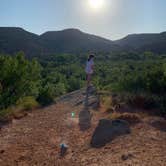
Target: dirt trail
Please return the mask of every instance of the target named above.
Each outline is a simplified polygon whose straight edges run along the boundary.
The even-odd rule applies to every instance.
[[[80,118],[80,113],[84,108],[83,102],[85,99],[85,95],[83,95],[82,91],[77,91],[60,98],[58,103],[43,109],[41,109],[34,111],[27,116],[20,120],[13,120],[13,123],[2,128],[0,132],[0,166],[111,166],[123,166],[127,165],[134,166],[165,166],[166,160],[166,132],[153,124],[162,121],[164,125],[166,120],[156,117],[147,117],[132,128],[132,133],[129,135],[123,136],[116,139],[102,148],[98,149],[91,148],[89,144],[92,134],[100,119],[104,118],[107,114],[93,110],[89,106],[89,110],[91,113],[91,119],[90,128],[84,131],[80,130],[79,122]],[[69,147],[66,156],[63,158],[59,158],[59,147],[60,143],[66,143]],[[75,113],[75,117],[70,116],[73,111]]]

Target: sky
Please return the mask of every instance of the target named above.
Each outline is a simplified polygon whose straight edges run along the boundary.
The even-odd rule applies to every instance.
[[[38,34],[41,34],[48,31],[60,30],[70,28],[76,28],[88,33],[97,35],[113,40],[119,39],[129,34],[138,33],[157,33],[161,32],[166,31],[166,0],[102,0],[103,4],[95,8],[94,6],[90,5],[89,0],[0,0],[0,27],[21,27],[28,31]]]

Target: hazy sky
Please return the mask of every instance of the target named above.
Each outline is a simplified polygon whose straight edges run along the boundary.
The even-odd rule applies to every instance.
[[[77,28],[85,32],[86,32],[102,36],[111,39],[118,39],[128,34],[135,33],[142,33],[159,32],[166,31],[166,0],[103,0],[103,4],[100,8],[96,9],[89,5],[89,0],[0,0],[0,26],[12,26],[21,27],[25,29],[34,33],[40,34],[46,31],[55,30],[60,30],[68,28]]]

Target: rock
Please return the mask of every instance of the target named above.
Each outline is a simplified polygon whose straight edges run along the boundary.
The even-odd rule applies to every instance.
[[[91,109],[95,109],[99,108],[100,102],[98,97],[96,96],[91,96],[90,98],[89,96],[88,103],[88,107],[93,108]]]
[[[132,154],[128,154],[126,155],[122,155],[121,158],[123,160],[127,160],[133,157],[133,155]]]
[[[84,102],[84,107],[89,108],[95,109],[99,108],[100,102],[99,96],[89,95],[91,96],[86,96]]]
[[[5,151],[6,150],[0,150],[0,152],[2,155]]]
[[[94,86],[90,86],[87,91],[87,94],[88,92],[91,96],[92,95],[96,94],[97,91],[95,87]]]
[[[99,148],[103,146],[105,146],[106,143],[108,143],[117,137],[122,135],[129,134],[130,132],[130,130],[128,122],[123,120],[111,120],[104,119],[100,120],[98,125],[93,134],[91,141],[91,146],[95,148]]]

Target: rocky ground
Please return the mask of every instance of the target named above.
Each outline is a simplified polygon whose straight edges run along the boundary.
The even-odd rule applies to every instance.
[[[131,134],[121,136],[115,139],[101,148],[91,148],[90,141],[94,131],[100,119],[104,118],[108,118],[109,115],[99,110],[94,110],[89,104],[88,108],[84,106],[85,98],[83,91],[77,91],[75,92],[60,98],[57,103],[48,107],[31,112],[25,117],[19,120],[15,120],[10,124],[3,126],[0,131],[0,166],[111,166],[166,166],[166,121],[160,117],[150,116],[141,117],[141,121],[131,126]],[[59,157],[60,145],[62,143],[68,144],[68,149],[66,154],[63,158]],[[82,129],[82,119],[88,120],[88,124],[83,131]],[[80,116],[86,115],[81,113],[84,109],[88,109],[86,116],[90,116],[85,118]],[[89,96],[91,101],[95,101],[94,97]],[[73,117],[71,114],[72,112],[76,114]]]

